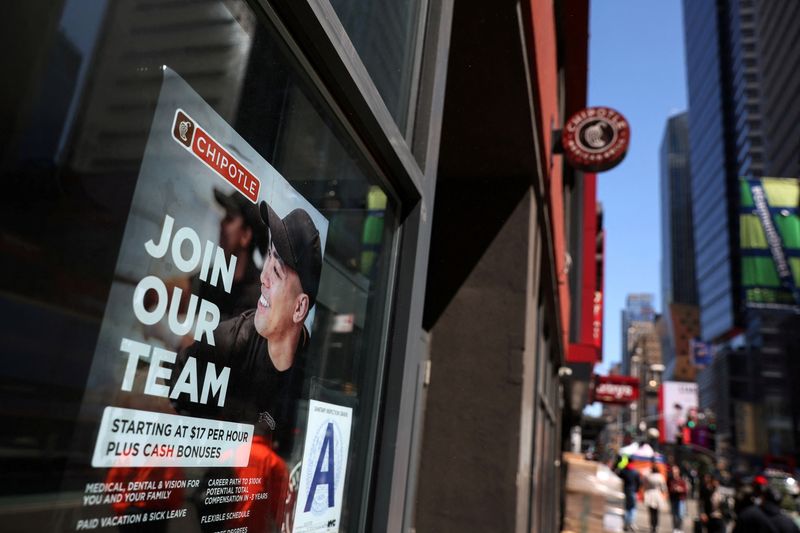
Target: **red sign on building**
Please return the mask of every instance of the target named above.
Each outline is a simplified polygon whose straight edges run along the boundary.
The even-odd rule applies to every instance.
[[[628,404],[638,399],[639,393],[639,383],[638,378],[627,376],[612,375],[608,376],[595,376],[595,383],[593,393],[593,401],[614,404]]]
[[[562,134],[562,144],[565,155],[570,165],[577,169],[588,172],[599,172],[611,169],[623,160],[628,148],[630,137],[630,127],[625,117],[615,110],[605,107],[592,107],[581,110],[570,117],[565,124]]]
[[[581,263],[580,284],[574,296],[574,305],[578,307],[577,320],[575,324],[576,336],[575,340],[569,344],[566,360],[569,363],[596,363],[602,360],[603,314],[603,281],[604,237],[596,196],[597,179],[595,174],[588,173],[583,175],[584,182],[582,203],[581,252],[584,259]]]
[[[594,296],[592,310],[592,343],[598,351],[602,351],[602,339],[603,317],[603,294],[601,290],[596,290]]]

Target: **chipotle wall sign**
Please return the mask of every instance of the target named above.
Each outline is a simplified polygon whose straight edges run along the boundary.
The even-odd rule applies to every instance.
[[[613,404],[625,404],[630,403],[638,399],[639,393],[639,386],[638,379],[634,377],[613,375],[607,376],[602,376],[596,375],[594,382],[595,384],[593,393],[594,401]]]
[[[562,133],[562,143],[565,156],[571,166],[579,170],[589,172],[598,172],[608,170],[619,164],[625,157],[630,139],[630,127],[625,117],[615,110],[605,107],[594,107],[581,110],[571,116],[565,124]]]

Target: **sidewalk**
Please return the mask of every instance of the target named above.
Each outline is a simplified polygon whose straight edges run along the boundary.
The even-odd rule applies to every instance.
[[[640,501],[637,505],[636,521],[635,522],[636,532],[645,533],[650,531],[650,513],[646,506]],[[669,502],[665,502],[659,515],[658,529],[657,533],[673,533],[673,528],[672,517]],[[686,533],[693,533],[693,522],[697,515],[697,501],[691,499],[687,501],[687,512],[684,521],[682,531]]]

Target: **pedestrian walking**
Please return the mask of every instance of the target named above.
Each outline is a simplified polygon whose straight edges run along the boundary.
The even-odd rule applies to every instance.
[[[655,459],[652,460],[650,473],[646,476],[645,481],[644,502],[649,511],[651,532],[656,533],[658,529],[659,514],[664,497],[667,491],[667,486],[663,476],[659,470]]]
[[[800,533],[800,530],[791,518],[782,512],[780,505],[782,498],[781,492],[771,487],[766,487],[763,492],[761,507],[762,510],[774,527],[777,533]]]
[[[725,533],[726,529],[724,518],[723,509],[725,502],[725,497],[721,492],[719,488],[719,480],[708,473],[705,477],[705,488],[701,491],[702,503],[702,509],[701,520],[705,526],[706,533]]]
[[[623,483],[623,491],[625,498],[625,503],[624,526],[625,531],[631,531],[635,522],[637,495],[641,482],[639,473],[630,464],[625,457],[624,458],[617,464],[621,465],[617,472]]]
[[[679,467],[675,465],[671,467],[667,483],[673,523],[673,528],[674,532],[678,532],[682,531],[683,520],[686,513],[686,499],[688,491],[687,483],[683,478]]]
[[[776,529],[771,523],[767,516],[758,504],[756,500],[761,494],[761,489],[757,486],[744,485],[738,490],[736,498],[736,503],[734,508],[736,516],[736,523],[732,533],[777,533]]]

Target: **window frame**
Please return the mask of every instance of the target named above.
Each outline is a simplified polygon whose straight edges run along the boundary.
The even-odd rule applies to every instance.
[[[413,444],[420,436],[423,417],[414,414],[422,408],[417,403],[417,390],[426,373],[418,371],[428,360],[422,337],[422,319],[434,197],[453,7],[453,0],[422,1],[420,5],[406,127],[403,133],[395,122],[328,0],[247,0],[255,12],[267,18],[355,145],[375,168],[384,186],[399,199],[399,223],[391,254],[392,265],[383,332],[387,332],[381,348],[375,410],[370,424],[374,429],[369,456],[361,459],[368,463],[362,491],[361,514],[355,521],[358,530],[400,531],[407,529],[413,503],[407,484],[416,478],[420,447]]]

